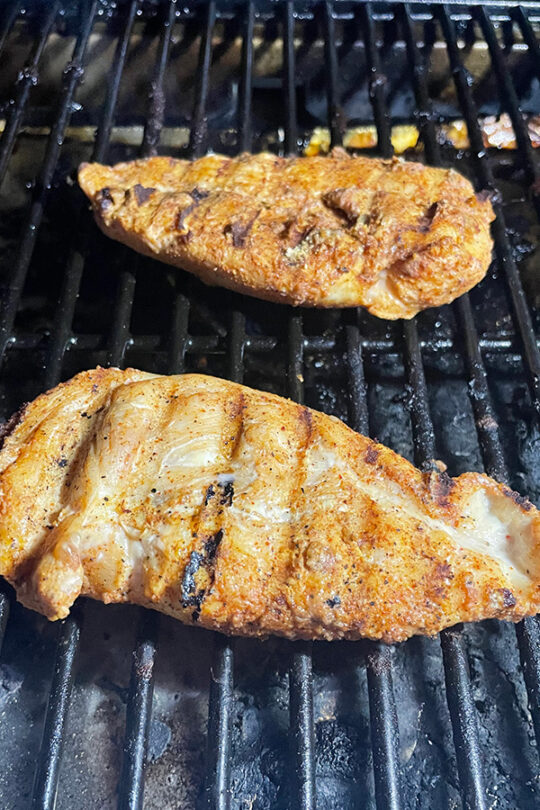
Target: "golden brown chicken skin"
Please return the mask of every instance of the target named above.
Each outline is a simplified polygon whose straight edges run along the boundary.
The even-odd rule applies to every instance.
[[[381,319],[410,318],[423,309],[448,303],[480,282],[489,267],[492,246],[489,225],[493,218],[492,204],[481,195],[475,195],[470,182],[456,172],[409,162],[352,157],[338,148],[328,156],[281,158],[267,153],[230,158],[213,154],[192,162],[158,157],[110,166],[82,164],[78,182],[91,201],[97,223],[105,233],[140,252],[189,271],[208,284],[219,285],[266,300],[313,307],[339,307],[362,306]]]
[[[273,395],[202,375],[156,376],[133,370],[98,369],[80,374],[29,404],[9,426],[0,455],[0,571],[15,587],[21,602],[53,619],[65,617],[79,594],[108,602],[130,602],[152,607],[186,622],[231,634],[316,639],[369,638],[397,641],[418,633],[431,634],[457,622],[497,617],[516,621],[540,607],[540,516],[535,506],[485,475],[470,473],[455,479],[436,472],[424,474],[387,448],[353,432],[340,421]]]

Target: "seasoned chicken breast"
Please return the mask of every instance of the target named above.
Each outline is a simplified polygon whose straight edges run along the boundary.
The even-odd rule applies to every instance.
[[[443,473],[424,474],[387,448],[353,432],[340,421],[281,398],[218,379],[196,375],[164,377],[133,370],[98,369],[80,374],[30,403],[8,424],[0,457],[0,572],[14,585],[22,602],[53,619],[64,617],[80,593],[107,602],[131,602],[158,609],[185,622],[231,634],[331,639],[367,637],[395,642],[417,633],[432,634],[456,622],[495,617],[516,620],[540,607],[540,522],[538,510],[522,497],[484,475],[470,473],[453,480]]]
[[[482,280],[490,262],[492,245],[489,228],[494,213],[485,195],[475,195],[470,182],[456,172],[397,160],[380,160],[349,156],[339,148],[326,157],[281,158],[268,154],[245,154],[233,159],[213,154],[193,162],[156,157],[110,167],[97,164],[82,164],[78,182],[91,201],[97,223],[105,233],[139,251],[190,271],[208,284],[215,284],[268,300],[312,307],[339,307],[362,306],[383,319],[411,318],[423,308],[447,304]]]

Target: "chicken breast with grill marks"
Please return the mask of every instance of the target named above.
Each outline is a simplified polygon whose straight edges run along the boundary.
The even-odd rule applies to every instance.
[[[229,158],[213,154],[192,162],[159,156],[111,167],[84,163],[79,170],[79,183],[91,201],[97,223],[106,234],[141,252],[191,272],[208,284],[221,285],[262,299],[312,307],[339,307],[362,306],[383,319],[411,318],[423,308],[447,304],[482,280],[491,260],[490,224],[494,212],[485,195],[475,195],[470,182],[456,172],[409,162],[352,157],[339,148],[326,157],[281,158],[267,153]]]
[[[443,473],[423,474],[391,450],[353,432],[340,421],[281,398],[218,379],[196,375],[164,377],[133,370],[98,369],[80,374],[32,402],[8,424],[0,458],[0,572],[15,586],[20,601],[54,619],[65,617],[80,593],[105,602],[131,602],[160,610],[185,622],[231,634],[313,639],[370,638],[396,642],[417,633],[432,634],[457,622],[494,617],[517,620],[540,609],[540,522],[538,510],[522,497],[484,475],[470,473],[453,480]]]

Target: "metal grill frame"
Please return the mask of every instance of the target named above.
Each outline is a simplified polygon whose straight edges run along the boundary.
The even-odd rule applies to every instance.
[[[468,128],[478,187],[492,191],[497,218],[493,227],[496,256],[510,295],[517,338],[513,348],[521,351],[534,407],[540,413],[540,355],[526,297],[511,250],[489,156],[483,144],[468,74],[462,62],[451,9],[443,2],[431,10],[445,37],[457,94]],[[0,307],[0,363],[17,338],[14,331],[15,318],[77,90],[83,77],[89,39],[99,11],[98,0],[89,0],[82,5],[80,31],[65,73],[57,113],[21,239],[20,250]],[[153,678],[159,617],[141,609],[138,637],[133,653],[119,799],[121,810],[142,808],[146,743],[152,708]],[[441,633],[446,685],[464,807],[480,810],[487,808],[477,724],[466,651],[459,626]],[[377,810],[397,810],[401,807],[397,713],[392,684],[392,648],[370,642],[366,659]],[[36,810],[52,810],[55,804],[60,762],[81,628],[81,615],[76,611],[60,625],[55,663],[31,805]],[[209,711],[206,806],[220,810],[230,810],[231,721],[234,697],[234,641],[215,636]],[[315,754],[311,644],[294,645],[290,661],[291,790],[295,807],[312,810],[316,807]],[[471,386],[469,390],[486,471],[501,482],[508,477],[493,410],[482,353],[489,349],[510,349],[508,341],[497,345],[479,341],[470,300],[465,295],[453,305],[463,336],[462,354]],[[44,382],[46,388],[58,384],[72,334],[72,324],[90,235],[89,220],[80,203],[78,232],[70,251],[48,351]],[[435,454],[435,437],[429,409],[421,346],[415,321],[403,322],[401,350],[413,404],[410,410],[417,466],[428,469]],[[502,105],[511,118],[532,198],[540,217],[537,166],[504,54],[498,43],[490,11],[480,5],[471,10],[486,40],[499,84]],[[410,5],[394,5],[405,40],[427,163],[438,164],[440,154],[425,65],[414,36]],[[163,122],[163,86],[175,20],[180,12],[174,0],[167,0],[160,7],[161,31],[140,156],[156,154]],[[54,0],[18,83],[16,97],[0,141],[0,182],[4,175],[21,127],[31,88],[37,80],[42,52],[62,3]],[[193,158],[205,153],[208,140],[206,109],[209,89],[213,31],[217,15],[216,0],[194,11],[202,19],[197,84],[189,149]],[[363,331],[361,314],[345,313],[351,427],[369,434],[363,355],[375,345]],[[385,86],[374,31],[374,9],[368,1],[354,10],[361,24],[371,82],[371,97],[381,156],[392,156]],[[121,79],[140,0],[127,2],[91,160],[106,161]],[[137,259],[125,249],[107,347],[108,364],[121,366],[131,338],[130,323],[135,291]],[[298,147],[295,77],[295,5],[287,0],[278,7],[283,41],[284,151],[293,155]],[[340,145],[342,129],[334,26],[340,3],[319,2],[327,68],[328,125],[333,145]],[[540,633],[537,619],[528,619],[515,627],[536,737],[540,745]],[[244,4],[243,42],[238,115],[238,148],[249,151],[252,141],[251,98],[255,4],[250,0]],[[305,351],[314,347],[332,350],[335,344],[303,334],[303,314],[291,311],[288,326],[288,395],[303,402],[302,372]],[[189,300],[179,292],[174,301],[168,344],[168,373],[182,373],[187,352],[205,348],[209,339],[188,335]],[[227,339],[228,377],[242,383],[245,350],[272,346],[272,339],[247,336],[242,312],[232,311]],[[510,18],[518,25],[531,52],[540,64],[540,51],[525,6],[510,8]],[[21,8],[13,1],[0,26],[0,52]],[[0,591],[0,645],[8,621],[9,599]]]

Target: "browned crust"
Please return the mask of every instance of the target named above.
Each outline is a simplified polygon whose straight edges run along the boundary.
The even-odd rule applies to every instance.
[[[284,159],[267,154],[245,155],[232,159],[213,154],[192,163],[159,157],[110,167],[84,163],[79,170],[79,183],[93,204],[96,221],[104,233],[142,253],[192,272],[207,284],[215,284],[266,300],[303,306],[324,307],[363,306],[377,316],[391,319],[412,317],[422,309],[447,303],[471,288],[485,275],[491,258],[490,222],[493,218],[492,203],[475,193],[470,183],[456,172],[403,162],[350,157],[340,149],[328,156]]]

